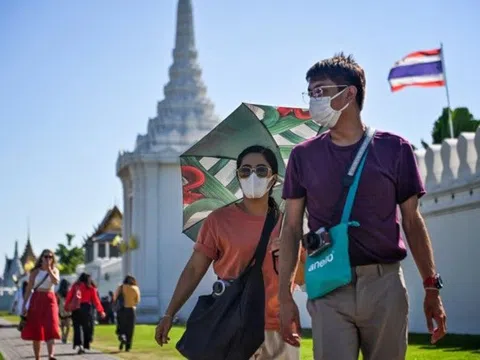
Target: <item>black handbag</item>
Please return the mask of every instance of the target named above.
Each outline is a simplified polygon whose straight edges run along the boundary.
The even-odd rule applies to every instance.
[[[125,302],[123,292],[123,285],[119,287],[118,294],[118,295],[113,305],[113,309],[111,309],[115,312],[117,312],[124,308],[124,304]]]
[[[186,323],[186,329],[183,335],[176,345],[177,350],[186,358],[190,360],[248,360],[264,342],[265,312],[265,290],[262,269],[262,265],[267,249],[269,239],[277,220],[275,211],[270,209],[267,215],[259,242],[254,255],[246,268],[237,279],[232,282],[221,296],[206,295],[200,296]]]

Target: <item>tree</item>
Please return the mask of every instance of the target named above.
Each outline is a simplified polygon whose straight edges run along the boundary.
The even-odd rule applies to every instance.
[[[476,120],[466,107],[456,108],[452,113],[452,117],[453,129],[454,137],[457,138],[461,132],[475,132],[480,124],[480,120]],[[432,132],[432,138],[433,144],[441,144],[444,139],[450,138],[450,134],[448,118],[448,108],[444,108],[441,115],[434,124]]]
[[[75,236],[76,235],[67,233],[66,236],[67,242],[66,240],[67,245],[59,243],[55,252],[55,254],[59,260],[58,260],[60,272],[63,275],[71,274],[75,273],[76,267],[84,262],[84,251],[82,247],[72,246],[72,241]]]

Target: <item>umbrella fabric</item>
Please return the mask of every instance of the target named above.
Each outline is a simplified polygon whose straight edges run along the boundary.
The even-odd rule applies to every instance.
[[[241,200],[243,195],[236,174],[236,157],[246,148],[253,145],[261,145],[272,149],[276,154],[279,166],[279,179],[273,191],[273,195],[280,205],[282,201],[281,196],[283,180],[287,161],[291,151],[295,145],[319,134],[323,129],[312,121],[308,111],[300,108],[280,107],[242,103],[238,108],[216,127],[184,153],[180,156],[181,170],[183,185],[183,232],[194,241],[203,221],[209,213],[217,209]]]

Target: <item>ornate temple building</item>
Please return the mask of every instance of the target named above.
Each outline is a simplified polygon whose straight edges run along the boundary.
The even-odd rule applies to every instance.
[[[122,267],[122,253],[121,248],[123,244],[122,237],[122,229],[123,215],[116,205],[113,208],[109,209],[102,220],[94,229],[93,233],[84,237],[85,263],[76,267],[76,275],[68,279],[74,281],[77,276],[83,272],[89,273],[97,285],[100,296],[107,296],[109,291],[114,291],[123,280]]]
[[[20,260],[25,269],[29,271],[28,267],[31,264],[35,264],[37,258],[36,257],[33,250],[30,239],[30,233],[28,233],[27,240],[24,250],[20,258]]]
[[[137,136],[135,148],[130,152],[121,152],[118,157],[116,169],[123,186],[124,213],[123,234],[125,239],[135,239],[137,244],[136,248],[126,252],[123,257],[123,271],[134,275],[137,279],[142,292],[142,300],[137,310],[137,315],[140,322],[152,322],[158,320],[158,316],[165,310],[178,278],[192,251],[192,241],[182,234],[182,183],[178,156],[220,122],[214,113],[214,106],[207,96],[198,62],[194,36],[193,15],[191,0],[178,0],[175,46],[173,53],[173,63],[169,70],[169,81],[164,87],[164,99],[157,103],[157,114],[148,121],[146,134]],[[210,273],[199,287],[197,293],[210,291],[214,274]],[[186,317],[196,301],[194,294],[191,301],[186,304],[179,316]]]
[[[122,227],[122,222],[123,216],[117,206],[112,207],[114,208],[108,210],[105,216],[100,223],[94,230],[92,234],[84,238],[85,262],[87,264],[99,258],[103,259],[118,258],[121,256],[118,244],[116,242],[116,236],[121,235]]]
[[[18,245],[18,239],[15,243],[14,253],[13,258],[9,258],[5,254],[5,264],[3,272],[1,277],[2,279],[0,286],[10,287],[11,286],[15,286],[15,281],[22,276],[32,268],[35,263],[36,259],[31,243],[30,238],[30,232],[27,236],[27,241],[23,252],[21,256],[19,256]]]
[[[25,272],[24,267],[20,259],[18,251],[18,241],[15,241],[15,245],[14,254],[13,258],[9,258],[6,256],[5,262],[5,266],[2,278],[3,278],[3,287],[12,287],[16,285],[17,279],[24,275]]]

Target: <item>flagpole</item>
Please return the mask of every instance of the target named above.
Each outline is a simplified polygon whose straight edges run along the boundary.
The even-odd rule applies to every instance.
[[[453,126],[452,111],[450,105],[450,100],[448,87],[447,78],[447,77],[444,54],[443,43],[440,43],[441,53],[440,52],[443,71],[445,85],[447,101],[448,111],[448,118],[450,134],[450,138],[454,138]]]

